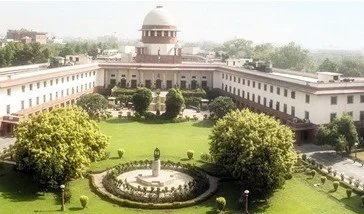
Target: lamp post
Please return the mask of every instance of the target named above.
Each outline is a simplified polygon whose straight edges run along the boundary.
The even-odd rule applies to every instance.
[[[246,199],[245,213],[248,214],[249,214],[248,209],[248,198],[249,190],[245,190],[244,192]]]
[[[65,185],[63,184],[61,185],[60,186],[60,187],[62,191],[62,204],[61,211],[65,211],[64,195],[64,193]]]

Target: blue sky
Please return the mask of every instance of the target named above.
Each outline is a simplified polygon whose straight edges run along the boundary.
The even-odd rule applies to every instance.
[[[212,2],[202,1],[174,2],[112,1],[108,2],[94,1],[90,2],[84,1],[80,2],[64,1],[60,2],[52,1],[34,2],[30,1],[22,2],[0,2],[0,34],[5,35],[8,29],[24,28],[48,32],[60,36],[70,36],[90,38],[94,38],[98,36],[114,34],[125,39],[135,39],[140,38],[140,29],[145,15],[157,5],[162,5],[174,15],[180,30],[179,41],[184,42],[190,42],[204,40],[220,42],[236,38],[250,39],[256,43],[268,42],[279,45],[294,41],[306,48],[315,49],[364,49],[364,2],[242,2],[218,1]]]

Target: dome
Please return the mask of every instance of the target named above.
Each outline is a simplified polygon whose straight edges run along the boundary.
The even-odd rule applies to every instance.
[[[157,7],[149,12],[145,17],[143,23],[143,25],[157,25],[172,26],[176,26],[176,22],[172,14],[170,13],[161,6],[157,6]]]
[[[175,48],[178,49],[182,48],[180,43],[178,41],[175,45]]]
[[[136,46],[138,48],[144,47],[144,43],[140,41],[139,41]]]

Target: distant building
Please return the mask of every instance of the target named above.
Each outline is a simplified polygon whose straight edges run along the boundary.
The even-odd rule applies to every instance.
[[[135,55],[136,51],[135,46],[121,46],[119,49],[121,53],[125,53],[130,54],[130,53]]]
[[[14,42],[14,40],[12,39],[0,39],[0,46],[1,48],[6,46],[9,42]]]
[[[38,42],[41,44],[46,44],[47,42],[47,35],[46,37],[47,32],[30,31],[22,28],[23,29],[17,30],[8,30],[6,38],[8,39],[12,39],[15,41],[23,42],[27,42],[30,40],[26,37],[29,37],[31,42],[34,41],[34,42]]]
[[[228,66],[237,67],[241,67],[245,64],[249,62],[250,62],[254,61],[251,59],[247,59],[241,58],[239,59],[227,59],[226,61],[226,65]]]
[[[63,39],[54,37],[53,37],[49,39],[48,37],[48,43],[55,44],[66,44],[64,43],[63,43]]]
[[[185,54],[195,55],[201,52],[201,51],[200,47],[184,47],[182,53]]]

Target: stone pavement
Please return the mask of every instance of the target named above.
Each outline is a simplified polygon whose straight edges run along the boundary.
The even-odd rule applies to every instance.
[[[13,137],[0,137],[0,152],[4,149],[9,147],[9,145],[14,145],[16,139]]]
[[[364,166],[357,162],[354,163],[352,159],[339,155],[329,146],[319,146],[312,144],[303,144],[300,146],[295,146],[296,150],[301,152],[314,159],[325,166],[331,166],[333,170],[337,170],[337,177],[340,177],[340,173],[344,173],[346,179],[351,176],[353,176],[355,180],[359,179],[363,185],[364,179]]]

